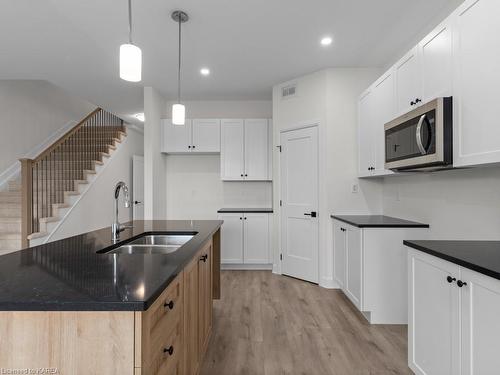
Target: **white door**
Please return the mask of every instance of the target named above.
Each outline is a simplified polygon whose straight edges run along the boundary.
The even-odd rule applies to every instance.
[[[345,275],[346,277],[346,241],[345,228],[342,222],[335,220],[333,221],[334,251],[334,277],[338,284],[341,289],[344,289],[346,282]]]
[[[271,263],[269,253],[269,214],[265,213],[244,213],[244,232],[243,236],[244,240],[244,263],[249,264],[267,264]]]
[[[360,97],[358,104],[358,145],[359,143],[358,158],[359,168],[358,173],[360,177],[372,175],[372,168],[374,168],[372,147],[373,141],[373,96],[371,88]]]
[[[422,104],[421,85],[421,72],[419,60],[418,49],[415,47],[394,66],[394,70],[396,86],[396,92],[397,114],[400,115],[405,113],[413,109]],[[418,104],[415,103],[419,100]]]
[[[373,143],[372,148],[373,159],[372,163],[373,171],[376,175],[391,174],[394,172],[385,169],[385,134],[384,125],[395,118],[395,93],[394,76],[392,70],[385,74],[375,82],[372,93],[371,116],[373,117],[372,124],[373,127],[371,141]]]
[[[241,119],[225,119],[221,121],[221,176],[222,180],[244,180],[244,121]]]
[[[192,119],[192,152],[197,153],[216,153],[220,152],[220,120],[216,119]]]
[[[246,180],[268,180],[268,155],[269,149],[268,136],[269,132],[268,121],[267,119],[245,119],[244,133],[245,143],[244,147],[245,153],[244,159],[245,161],[245,171],[244,176]]]
[[[346,238],[346,256],[347,270],[345,291],[347,295],[356,307],[361,310],[361,297],[362,275],[362,258],[361,235],[360,229],[346,224],[345,228]]]
[[[192,144],[191,139],[191,121],[186,119],[185,125],[174,125],[170,119],[162,119],[163,131],[163,143],[162,152],[169,153],[183,153],[190,152]]]
[[[447,281],[448,277],[458,279],[460,268],[456,265],[417,251],[409,250],[409,317],[408,334],[409,366],[416,374],[427,375],[455,375],[460,373],[458,367],[460,350],[459,345],[460,340],[459,333],[460,329],[459,318],[459,289],[456,284],[456,280]]]
[[[282,248],[283,260],[282,269],[284,274],[317,283],[318,279],[318,187],[318,131],[317,126],[281,133],[281,186],[282,208],[281,214],[282,218]]]
[[[500,281],[467,269],[462,268],[460,280],[467,283],[461,288],[462,296],[462,375],[495,375],[499,373],[500,365],[500,357],[498,349],[498,339],[500,335],[500,326],[499,322],[500,312]]]
[[[456,24],[453,40],[454,82],[454,130],[453,134],[454,142],[454,166],[464,166],[500,162],[500,127],[498,123],[498,112],[500,77],[500,23],[498,19],[500,12],[500,0],[467,0],[459,9],[455,20]]]
[[[221,263],[226,264],[243,264],[243,213],[228,213],[219,215],[220,220],[224,221],[221,230]]]
[[[449,19],[440,25],[425,38],[424,38],[419,45],[422,70],[422,87],[423,103],[427,102],[439,97],[452,96],[452,31]]]
[[[144,157],[142,156],[133,155],[133,177],[132,186],[133,220],[144,220]]]

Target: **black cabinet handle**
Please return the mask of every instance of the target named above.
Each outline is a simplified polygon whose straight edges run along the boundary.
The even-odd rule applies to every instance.
[[[242,177],[244,177],[244,174],[239,175]]]
[[[244,217],[244,220],[247,220],[247,217]]]
[[[172,300],[167,303],[167,302],[164,303],[164,307],[166,308],[168,307],[171,311],[174,307],[174,303]]]
[[[192,149],[195,149],[195,145],[192,145]]]
[[[460,280],[457,281],[457,286],[461,288],[462,287],[467,285],[467,282],[462,281]]]
[[[188,149],[191,149],[191,147],[192,146],[188,145]]]
[[[238,219],[243,220],[243,218],[241,217]]]
[[[208,257],[208,255],[204,254],[206,255],[201,256],[199,260],[205,262],[206,262],[206,261]]]
[[[165,348],[163,349],[163,353],[166,353],[164,354],[168,353],[170,356],[173,355],[174,350],[173,346],[169,346],[171,347]]]
[[[447,276],[447,282],[449,283],[453,283],[451,282],[456,281],[456,278],[455,278],[451,276]]]
[[[340,228],[342,232],[345,232],[347,230],[344,228]]]
[[[246,177],[248,177],[248,174],[243,175]]]
[[[415,100],[415,104],[417,104],[422,101],[420,98],[416,98]]]
[[[415,106],[413,105],[417,104],[413,101],[411,101],[410,104],[411,106]]]
[[[134,203],[135,205],[143,203],[140,201],[136,201],[138,200],[134,201]]]

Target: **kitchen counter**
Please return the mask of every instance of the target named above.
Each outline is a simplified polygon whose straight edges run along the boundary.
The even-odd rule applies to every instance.
[[[204,243],[216,233],[222,225],[222,221],[215,220],[189,221],[136,221],[128,222],[135,226],[120,233],[120,242],[112,244],[110,227],[39,246],[0,256],[0,311],[144,311],[156,300],[161,293],[192,258]],[[178,234],[185,233],[196,233],[194,237],[175,252],[168,254],[101,254],[95,253],[109,247],[115,247],[145,234],[160,234],[165,232]]]
[[[407,246],[459,265],[500,280],[500,241],[457,241],[439,240],[407,241],[402,242]]]
[[[360,228],[429,228],[430,225],[397,218],[381,215],[331,215],[331,218],[335,219]]]
[[[272,213],[274,209],[270,208],[222,208],[217,211],[219,213],[243,213],[241,212],[248,213]]]

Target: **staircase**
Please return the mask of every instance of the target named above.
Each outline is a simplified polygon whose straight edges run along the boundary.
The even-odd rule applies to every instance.
[[[83,193],[109,158],[126,136],[126,131],[122,120],[114,115],[98,108],[34,159],[21,159],[21,182],[10,182],[8,191],[0,193],[0,254],[26,247],[44,243]]]
[[[15,180],[9,182],[7,191],[0,192],[0,255],[21,249],[21,186],[19,181]]]

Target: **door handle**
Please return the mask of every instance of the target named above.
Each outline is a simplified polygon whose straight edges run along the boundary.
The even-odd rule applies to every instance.
[[[138,200],[134,201],[135,206],[136,205],[139,204],[143,204],[142,203],[141,201],[136,201]]]
[[[305,216],[317,217],[317,213],[313,211],[310,213],[304,213]]]

